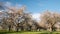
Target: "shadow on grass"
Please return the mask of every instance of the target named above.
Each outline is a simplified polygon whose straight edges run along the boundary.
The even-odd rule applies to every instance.
[[[50,32],[44,32],[46,33],[42,32],[44,33],[37,33],[40,34],[60,34],[60,33],[56,32],[58,33]]]
[[[15,33],[22,33],[22,31],[16,32],[10,31],[12,32],[6,31],[8,32],[0,32],[0,34],[4,34]]]
[[[6,34],[17,33],[15,34],[19,33],[20,34],[25,32],[30,32],[35,33],[31,31],[18,31],[20,32],[12,31],[8,32],[10,31],[3,31],[5,32],[0,31],[0,34]],[[60,34],[59,32],[37,32],[39,33],[35,32],[37,34]],[[25,33],[25,34],[26,34],[27,33]],[[29,33],[29,34],[30,34],[31,33]]]
[[[51,33],[38,33],[41,34],[53,34]]]

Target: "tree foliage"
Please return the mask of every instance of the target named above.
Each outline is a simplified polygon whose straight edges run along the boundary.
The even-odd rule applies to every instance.
[[[60,22],[60,14],[53,12],[52,12],[47,11],[43,13],[41,17],[41,21],[43,21],[43,24],[48,24],[47,27],[49,28],[50,32],[54,30],[53,29],[54,25],[58,22]]]

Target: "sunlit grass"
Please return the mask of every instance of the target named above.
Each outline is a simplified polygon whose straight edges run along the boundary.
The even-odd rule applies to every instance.
[[[12,31],[8,32],[10,31],[0,31],[0,34],[60,34],[60,32],[54,32],[42,31],[37,31],[39,32],[35,31],[34,32],[32,31],[18,31],[20,32]]]

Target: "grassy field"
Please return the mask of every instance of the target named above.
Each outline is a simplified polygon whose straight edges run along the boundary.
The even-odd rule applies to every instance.
[[[49,31],[43,32],[44,31],[40,32],[35,32],[37,31],[33,32],[24,31],[26,32],[22,31],[16,32],[10,31],[12,32],[4,31],[0,31],[0,34],[60,34],[60,32],[47,32]]]

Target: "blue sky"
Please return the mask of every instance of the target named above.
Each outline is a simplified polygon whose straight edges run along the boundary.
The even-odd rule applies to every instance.
[[[48,10],[60,12],[60,0],[0,0],[0,2],[9,2],[13,5],[19,4],[20,5],[25,5],[28,11],[32,12],[33,13],[40,13],[46,11],[44,10]]]
[[[54,11],[59,12],[60,12],[60,0],[0,0],[0,2],[6,2],[4,3],[8,6],[14,5],[13,6],[17,4],[17,7],[25,5],[27,10],[28,11],[32,13],[33,13],[34,16],[32,17],[39,18],[35,16],[39,16],[39,13],[41,13],[45,11],[46,10]]]

